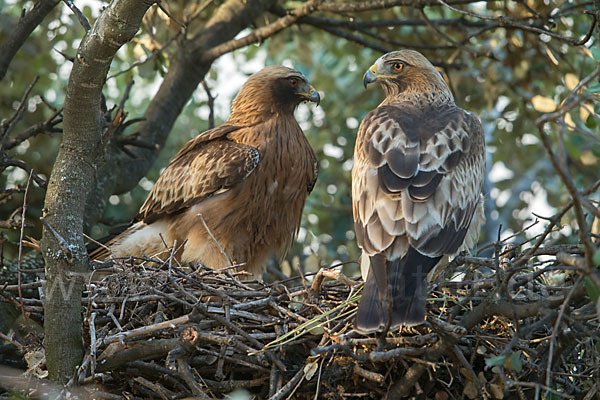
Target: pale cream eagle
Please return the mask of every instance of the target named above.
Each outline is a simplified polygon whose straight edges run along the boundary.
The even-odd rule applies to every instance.
[[[359,126],[355,148],[352,176],[353,215],[358,244],[362,251],[361,268],[366,281],[355,322],[357,330],[367,332],[422,323],[425,317],[426,275],[443,257],[456,254],[463,248],[473,246],[484,218],[482,189],[485,175],[485,146],[481,123],[476,116],[456,106],[451,92],[440,74],[424,56],[412,50],[390,52],[379,58],[364,75],[364,85],[379,81],[387,97],[377,108],[368,113]]]

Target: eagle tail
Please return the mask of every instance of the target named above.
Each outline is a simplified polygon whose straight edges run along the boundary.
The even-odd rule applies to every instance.
[[[411,247],[404,257],[389,262],[383,255],[370,256],[371,266],[359,305],[356,317],[355,326],[359,332],[372,332],[384,329],[390,319],[389,329],[394,330],[402,326],[413,326],[422,323],[425,318],[425,306],[427,290],[425,279],[428,273],[439,261],[442,257],[430,257],[422,254]]]

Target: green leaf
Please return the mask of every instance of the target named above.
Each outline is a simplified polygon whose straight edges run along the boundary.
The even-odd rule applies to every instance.
[[[598,249],[593,256],[593,261],[596,266],[600,266],[600,249]]]
[[[516,372],[520,372],[522,368],[522,363],[520,359],[521,353],[521,351],[516,351],[518,352],[513,352],[510,357],[510,364],[509,368],[515,370]]]
[[[600,62],[600,48],[596,47],[594,48],[592,48],[591,51],[593,58],[598,62]]]
[[[595,94],[596,93],[600,93],[600,83],[596,83],[596,84],[588,88],[587,88],[586,92],[589,93]]]
[[[488,358],[485,360],[486,366],[490,367],[502,365],[505,361],[506,360],[506,356],[502,355],[503,356],[496,356]]]
[[[600,289],[589,277],[585,277],[587,278],[584,278],[584,286],[589,297],[592,301],[594,303],[598,302],[597,301],[600,296]]]

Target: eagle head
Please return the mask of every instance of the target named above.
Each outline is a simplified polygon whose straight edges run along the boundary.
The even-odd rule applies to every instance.
[[[320,97],[318,92],[308,81],[304,75],[294,69],[282,66],[268,66],[249,77],[234,100],[232,106],[232,119],[239,119],[243,116],[251,120],[265,120],[280,114],[291,114],[300,102],[305,101],[320,103]]]
[[[387,53],[380,57],[376,61],[365,73],[363,77],[363,83],[366,89],[368,84],[375,82],[379,82],[383,87],[388,97],[392,95],[398,95],[404,93],[437,93],[442,92],[451,98],[452,96],[448,87],[441,75],[426,57],[414,50],[401,50]]]

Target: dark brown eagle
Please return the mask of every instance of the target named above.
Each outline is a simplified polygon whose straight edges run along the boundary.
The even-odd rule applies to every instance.
[[[179,152],[160,176],[130,227],[112,240],[103,248],[90,254],[92,258],[105,258],[109,256],[168,256],[173,245],[183,246],[177,257],[184,262],[198,262],[215,269],[226,267],[234,263],[254,274],[259,274],[271,255],[283,255],[287,252],[299,227],[306,198],[314,186],[317,176],[317,159],[303,132],[294,117],[294,111],[301,101],[320,102],[319,94],[299,71],[281,66],[269,66],[252,75],[243,86],[233,102],[231,116],[223,125],[207,131],[190,140]]]
[[[473,246],[484,218],[482,189],[485,175],[485,143],[481,124],[476,116],[456,106],[452,94],[441,75],[425,57],[416,51],[403,50],[388,53],[378,59],[364,75],[364,85],[378,81],[386,93],[386,99],[365,117],[359,127],[355,148],[352,178],[353,214],[357,240],[362,251],[361,268],[366,281],[355,322],[357,331],[369,332],[419,324],[425,319],[426,276],[443,257],[455,255],[461,250]]]

